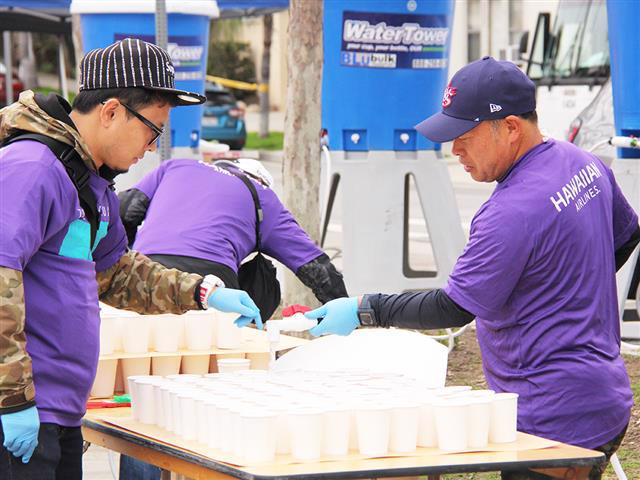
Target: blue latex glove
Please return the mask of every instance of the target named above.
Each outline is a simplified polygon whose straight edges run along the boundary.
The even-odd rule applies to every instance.
[[[360,323],[357,315],[358,303],[358,297],[351,297],[349,298],[340,298],[332,300],[317,309],[304,313],[305,317],[312,319],[319,319],[324,317],[317,326],[308,331],[313,336],[318,336],[326,334],[336,334],[344,336],[348,335],[361,324]]]
[[[4,437],[4,441],[3,446],[17,458],[21,457],[24,464],[28,463],[38,443],[38,435],[40,424],[38,412],[36,406],[31,407],[14,413],[3,414],[0,418],[2,425]]]
[[[243,327],[255,321],[257,328],[262,330],[263,324],[261,319],[260,312],[258,308],[250,297],[245,291],[222,287],[217,287],[207,300],[208,306],[224,312],[232,312],[239,313],[240,317],[234,321],[237,327]]]

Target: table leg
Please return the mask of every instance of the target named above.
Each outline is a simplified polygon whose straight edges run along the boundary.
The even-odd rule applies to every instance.
[[[160,480],[171,480],[171,472],[167,470],[163,469],[161,469],[160,476]]]

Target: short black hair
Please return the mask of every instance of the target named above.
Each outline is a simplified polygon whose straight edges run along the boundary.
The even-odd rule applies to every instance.
[[[163,105],[168,104],[172,107],[178,106],[178,100],[175,94],[170,93],[158,90],[153,90],[142,88],[113,88],[107,89],[82,90],[75,98],[73,104],[73,109],[84,114],[88,113],[97,106],[111,98],[115,98],[129,107],[135,110],[151,105],[156,104]]]
[[[538,118],[536,110],[532,111],[517,115],[516,116],[524,120],[530,121],[531,122],[537,124],[538,120]]]

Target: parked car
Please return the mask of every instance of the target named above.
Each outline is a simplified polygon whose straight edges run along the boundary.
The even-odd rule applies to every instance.
[[[217,83],[213,82],[206,82],[205,89],[206,102],[204,105],[204,111],[202,119],[202,130],[201,137],[206,140],[216,140],[222,143],[228,144],[232,149],[242,149],[246,142],[247,133],[244,116],[245,110],[229,90]]]
[[[0,62],[0,107],[6,106],[6,90],[7,86],[6,79],[6,68],[4,64]],[[14,69],[13,76],[13,101],[17,101],[20,93],[24,89],[24,85],[19,79]]]

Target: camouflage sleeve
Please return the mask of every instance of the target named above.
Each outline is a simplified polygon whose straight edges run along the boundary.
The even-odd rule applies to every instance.
[[[188,310],[201,309],[195,298],[195,290],[200,284],[203,278],[199,275],[186,273],[175,269],[169,269],[138,252],[129,249],[115,265],[104,271],[97,273],[98,291],[100,300],[116,308],[126,309],[145,314],[168,313],[183,313]]]
[[[34,405],[35,390],[33,380],[31,359],[26,351],[24,290],[22,272],[4,267],[0,267],[0,415],[24,409]]]

